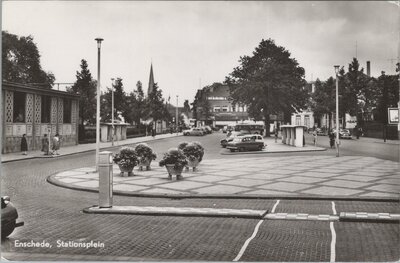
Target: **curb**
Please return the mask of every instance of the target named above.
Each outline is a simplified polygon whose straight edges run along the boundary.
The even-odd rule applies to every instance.
[[[222,217],[254,219],[262,219],[268,214],[268,210],[259,210],[237,209],[229,209],[201,208],[179,207],[174,207],[136,206],[113,206],[109,208],[101,208],[98,206],[91,206],[93,207],[84,208],[83,211],[84,213],[93,214],[111,214],[134,215],[168,216],[179,216],[202,217]]]
[[[21,161],[33,159],[51,159],[78,154],[85,153],[89,152],[96,151],[96,149],[91,149],[87,150],[83,150],[78,152],[67,153],[54,156],[41,156],[43,155],[36,156],[32,156],[24,158],[11,160],[2,160],[1,163],[5,163]],[[107,146],[99,149],[102,150],[111,149],[120,147],[132,144],[135,144],[143,142],[142,140],[141,142],[137,142],[129,143],[121,145],[115,146]],[[169,138],[182,136],[184,136],[180,134],[175,136],[164,138],[155,138],[150,141],[167,139]],[[147,142],[149,141],[144,141]]]
[[[220,151],[220,154],[223,155],[233,155],[252,154],[272,154],[287,153],[291,153],[310,152],[314,152],[325,151],[328,149],[326,148],[323,148],[319,149],[302,150],[294,151],[272,151],[274,152],[258,151],[240,152],[223,152],[223,150]]]
[[[117,190],[113,190],[114,195],[135,197],[152,198],[158,198],[181,199],[255,199],[268,200],[272,199],[291,200],[306,200],[329,201],[351,201],[374,202],[399,202],[400,198],[384,197],[360,197],[338,196],[322,196],[304,195],[300,196],[294,195],[276,195],[272,196],[268,195],[236,195],[222,194],[218,195],[206,194],[148,194]],[[83,191],[95,193],[99,193],[99,189],[93,189],[86,187],[73,185],[66,183],[61,182],[53,178],[56,175],[51,175],[46,178],[47,182],[53,185],[73,190]]]

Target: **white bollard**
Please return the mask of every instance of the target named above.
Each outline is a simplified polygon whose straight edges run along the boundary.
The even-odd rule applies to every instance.
[[[108,151],[104,151],[99,153],[99,170],[98,168],[99,176],[99,208],[108,208],[112,207],[113,199],[113,158],[112,153]]]

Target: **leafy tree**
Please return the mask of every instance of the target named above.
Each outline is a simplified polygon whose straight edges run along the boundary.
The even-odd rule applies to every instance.
[[[68,92],[80,95],[79,100],[79,117],[81,125],[88,124],[94,124],[96,121],[96,104],[97,82],[93,79],[88,67],[86,60],[82,59],[80,66],[81,70],[76,72],[76,77],[77,79],[72,87],[67,89],[67,93]]]
[[[112,88],[107,88],[107,91],[102,95],[101,114],[102,121],[109,122],[112,118],[112,89],[114,89],[114,120],[120,120],[122,119],[118,116],[122,115],[125,119],[127,115],[126,108],[126,95],[124,91],[122,80],[121,78],[117,78],[113,83]]]
[[[266,136],[269,136],[270,114],[278,114],[282,112],[288,114],[297,110],[304,108],[307,102],[308,94],[307,90],[305,89],[304,70],[298,63],[284,47],[277,46],[272,39],[265,40],[263,39],[255,50],[252,56],[244,56],[239,58],[240,66],[236,67],[226,80],[230,88],[230,92],[234,103],[241,103],[247,105],[249,109],[249,115],[254,118],[259,118],[261,113],[265,123],[266,129]]]
[[[211,106],[208,100],[209,93],[212,86],[221,85],[223,85],[219,83],[214,83],[210,86],[207,86],[197,92],[195,99],[193,103],[193,110],[198,121],[203,119],[208,120],[213,116],[211,109]]]
[[[155,123],[159,120],[168,119],[169,114],[164,103],[164,98],[163,100],[162,92],[159,88],[157,83],[156,82],[153,86],[153,91],[149,94],[146,102],[147,106],[147,109],[148,117],[153,119],[154,124]]]
[[[314,113],[314,118],[320,119],[323,115],[327,114],[329,118],[328,125],[328,129],[331,130],[331,122],[332,114],[335,110],[335,90],[336,86],[335,81],[331,76],[326,82],[321,82],[318,78],[315,83],[315,91],[312,95],[312,99],[311,108]]]
[[[20,37],[16,35],[8,33],[7,31],[2,31],[2,79],[6,81],[28,84],[29,83],[36,84],[41,87],[51,89],[55,79],[54,75],[50,72],[46,72],[41,68],[40,59],[40,55],[37,47],[33,40],[33,36],[24,37]]]
[[[142,84],[139,80],[136,85],[136,89],[128,95],[127,100],[126,116],[126,120],[130,122],[134,122],[140,127],[141,123],[141,119],[144,119],[146,114],[145,115],[146,109],[146,102],[143,90]]]

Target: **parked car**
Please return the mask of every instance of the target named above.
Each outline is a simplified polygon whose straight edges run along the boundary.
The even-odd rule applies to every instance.
[[[324,131],[324,130],[320,128],[316,128],[317,135],[320,136],[324,136],[328,134]]]
[[[226,148],[230,150],[232,152],[236,151],[236,150],[241,152],[246,151],[254,150],[258,150],[260,151],[264,149],[265,147],[264,141],[261,135],[257,135],[255,134],[253,135],[248,135],[240,136],[234,139],[230,142],[228,142]]]
[[[225,148],[228,142],[234,141],[233,140],[234,138],[248,134],[250,133],[246,131],[242,131],[238,132],[236,131],[232,131],[230,132],[229,132],[226,138],[220,140],[220,143],[223,148]]]
[[[189,130],[185,130],[183,133],[183,135],[187,136],[191,135],[198,136],[203,136],[205,134],[203,130],[200,128],[193,128]]]
[[[347,129],[341,129],[339,132],[339,138],[344,139],[352,139],[352,136],[349,130]]]
[[[18,217],[17,209],[14,206],[10,201],[10,198],[7,196],[3,196],[5,197],[1,197],[1,238],[2,240],[9,236],[14,230],[17,227],[23,226],[25,222],[21,222],[17,223],[16,221]]]
[[[227,133],[227,130],[228,126],[224,126],[222,129],[222,131],[223,133]]]
[[[204,126],[205,130],[206,130],[206,134],[211,134],[212,132],[212,128],[209,126]]]

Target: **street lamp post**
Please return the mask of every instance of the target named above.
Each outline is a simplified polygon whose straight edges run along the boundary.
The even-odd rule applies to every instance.
[[[339,82],[338,77],[339,69],[339,65],[335,65],[334,67],[336,76],[336,143],[335,141],[336,149],[336,157],[339,157],[339,147],[340,143],[339,138],[339,103],[338,84]]]
[[[176,125],[176,129],[177,135],[179,131],[178,130],[178,95],[176,95],[176,117],[175,121]]]
[[[114,146],[114,78],[110,79],[112,80],[112,84],[111,88],[112,92],[112,135],[111,133],[112,146]]]
[[[98,51],[98,70],[97,75],[98,73],[97,86],[97,98],[96,117],[96,165],[96,171],[98,171],[99,155],[100,146],[99,148],[100,134],[100,58],[101,42],[104,40],[101,38],[96,38]]]

